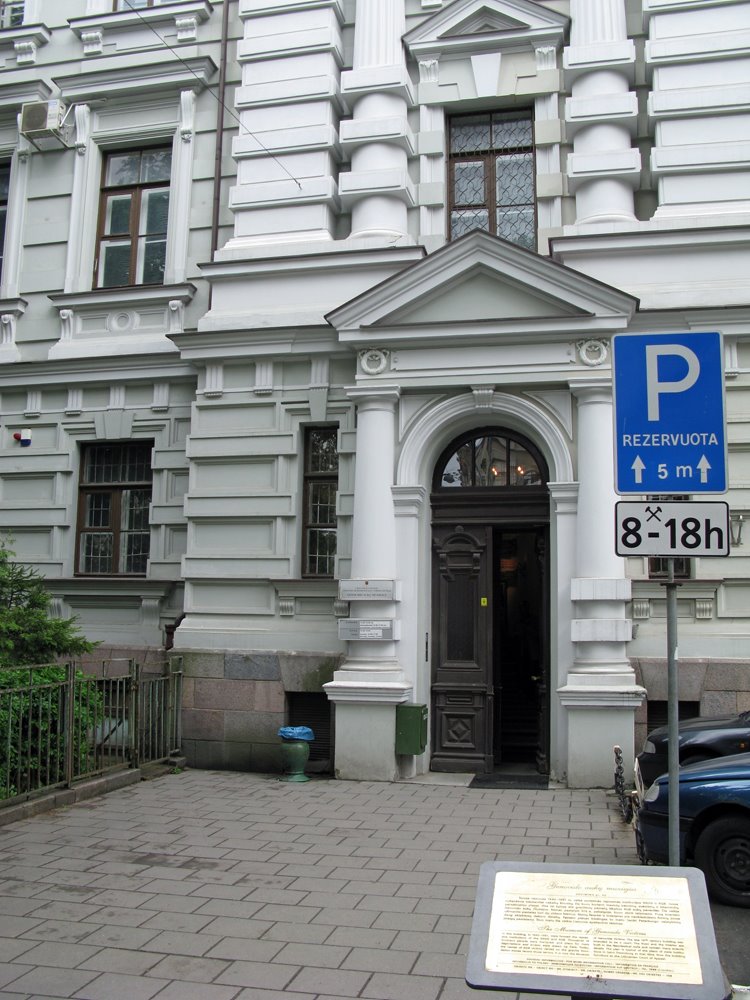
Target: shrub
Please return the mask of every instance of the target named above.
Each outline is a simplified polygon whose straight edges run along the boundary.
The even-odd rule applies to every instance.
[[[49,596],[42,578],[34,569],[15,562],[12,551],[0,540],[0,737],[0,799],[62,781],[65,775],[65,717],[67,668],[49,661],[80,655],[95,648],[78,630],[76,619],[54,619],[49,616]],[[94,684],[78,671],[74,690],[68,695],[74,698],[72,746],[74,773],[82,769],[88,756],[88,731],[100,707],[101,698]]]

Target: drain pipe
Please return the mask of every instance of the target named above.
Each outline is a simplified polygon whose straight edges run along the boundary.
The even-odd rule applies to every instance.
[[[223,0],[220,53],[219,80],[218,84],[214,175],[213,185],[210,259],[213,263],[215,253],[218,248],[219,222],[222,170],[224,119],[226,87],[230,0]],[[208,309],[211,308],[213,286],[209,285]]]

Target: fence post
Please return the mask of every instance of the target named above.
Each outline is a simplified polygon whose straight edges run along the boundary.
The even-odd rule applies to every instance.
[[[131,696],[129,716],[130,750],[130,766],[137,769],[140,765],[140,678],[141,670],[140,665],[134,660],[130,660],[129,664]]]
[[[181,703],[183,659],[180,655],[169,658],[167,668],[169,673],[168,694],[169,703],[168,708],[169,717],[168,730],[170,744],[168,751],[170,755],[181,752]]]
[[[68,789],[72,786],[74,771],[74,758],[75,740],[74,723],[76,662],[70,662],[65,665],[66,675],[64,723],[64,754],[65,764],[64,769],[65,785]]]

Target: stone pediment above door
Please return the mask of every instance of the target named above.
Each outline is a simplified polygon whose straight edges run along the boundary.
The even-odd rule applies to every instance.
[[[443,341],[455,346],[458,337],[462,344],[517,342],[521,339],[551,341],[582,337],[607,336],[626,328],[639,303],[632,296],[537,254],[478,230],[435,252],[330,313],[326,318],[336,329],[341,342],[365,348],[375,340],[384,346],[422,346]]]
[[[562,44],[568,18],[527,0],[455,0],[404,36],[404,42],[413,56],[422,57],[452,53],[498,51],[511,48],[531,48],[540,44]]]

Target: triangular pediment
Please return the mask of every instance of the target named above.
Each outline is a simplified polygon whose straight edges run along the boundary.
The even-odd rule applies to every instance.
[[[326,319],[336,328],[342,341],[368,343],[374,341],[402,345],[444,338],[455,344],[458,337],[467,343],[507,337],[556,336],[588,337],[621,329],[637,309],[637,300],[625,293],[544,257],[478,230],[451,243],[332,312]]]
[[[456,0],[403,36],[406,46],[414,56],[454,50],[460,51],[477,40],[477,36],[491,37],[494,50],[501,51],[505,48],[557,38],[561,42],[569,19],[527,0]]]

